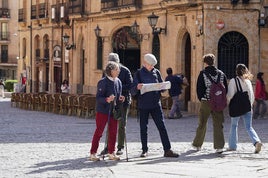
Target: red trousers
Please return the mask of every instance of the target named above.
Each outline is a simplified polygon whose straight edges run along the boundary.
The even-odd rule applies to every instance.
[[[96,128],[93,137],[91,145],[90,153],[92,154],[97,153],[97,152],[99,145],[100,138],[101,138],[107,122],[108,122],[108,145],[108,153],[112,154],[115,150],[115,146],[117,133],[117,122],[119,122],[112,117],[110,117],[109,122],[108,119],[108,115],[106,114],[101,113],[97,112],[96,115]]]

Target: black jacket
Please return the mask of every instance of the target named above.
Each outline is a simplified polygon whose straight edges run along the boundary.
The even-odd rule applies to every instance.
[[[205,75],[207,74],[211,75],[211,78],[215,81],[217,81],[218,74],[220,74],[220,81],[223,82],[224,86],[225,86],[226,92],[227,94],[228,89],[227,80],[226,76],[222,71],[218,69],[214,66],[206,66],[204,70],[200,71],[197,81],[197,84],[196,89],[198,98],[201,102],[202,99],[209,100],[209,95],[211,84],[211,83],[207,76]]]

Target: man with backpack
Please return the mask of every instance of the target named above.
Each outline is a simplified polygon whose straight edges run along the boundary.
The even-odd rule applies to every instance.
[[[200,73],[197,80],[197,87],[196,89],[198,98],[201,103],[200,107],[199,114],[198,126],[196,130],[196,135],[193,141],[192,145],[197,151],[201,150],[202,145],[204,141],[207,126],[207,122],[210,115],[212,116],[213,126],[213,131],[214,149],[216,149],[216,153],[223,153],[223,148],[225,143],[223,130],[224,116],[223,111],[226,106],[227,81],[226,75],[222,71],[218,69],[214,66],[215,62],[215,56],[212,54],[207,54],[203,56],[203,60],[205,67]]]

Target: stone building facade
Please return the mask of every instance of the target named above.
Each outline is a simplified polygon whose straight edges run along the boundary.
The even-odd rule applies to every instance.
[[[6,80],[11,79],[17,79],[17,59],[19,56],[18,43],[19,39],[18,36],[19,34],[17,33],[18,27],[17,23],[18,21],[18,13],[17,8],[18,10],[18,4],[7,0],[0,0],[0,54],[0,79]]]
[[[157,68],[161,71],[163,79],[166,75],[166,68],[172,67],[175,72],[184,74],[189,80],[190,85],[184,89],[182,100],[184,104],[184,108],[190,112],[197,112],[199,104],[196,94],[196,82],[199,72],[203,69],[202,56],[207,53],[214,53],[217,58],[216,64],[218,68],[224,71],[229,79],[235,75],[234,70],[237,63],[243,63],[247,65],[254,75],[259,71],[268,72],[267,55],[267,45],[268,39],[266,25],[266,2],[257,0],[244,0],[240,1],[234,0],[100,0],[41,0],[33,1],[21,0],[19,6],[19,17],[20,57],[18,71],[18,75],[25,70],[27,75],[27,92],[59,92],[59,87],[63,79],[69,80],[71,93],[95,93],[97,83],[102,75],[102,70],[106,63],[108,54],[112,52],[118,53],[122,64],[128,67],[133,73],[140,67],[143,56],[147,53],[154,53],[158,60]],[[150,26],[148,17],[159,17],[156,25]],[[68,42],[64,41],[62,37],[68,37]]]

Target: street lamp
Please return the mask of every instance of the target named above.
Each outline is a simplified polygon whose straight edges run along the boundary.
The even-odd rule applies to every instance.
[[[69,43],[70,36],[69,36],[66,34],[62,36],[63,42],[67,50],[74,49],[76,48],[76,45],[74,43],[70,44]]]
[[[152,28],[152,33],[155,34],[161,34],[163,32],[165,35],[167,32],[167,18],[166,20],[166,24],[165,28],[157,27],[156,27],[158,20],[159,16],[155,15],[153,11],[152,14],[147,17],[148,19],[148,21],[150,25]]]
[[[135,19],[135,21],[131,27],[131,33],[138,43],[140,43],[143,39],[148,40],[149,38],[149,34],[143,34],[139,33],[139,26],[136,21]]]
[[[99,25],[97,25],[97,27],[94,29],[95,35],[97,38],[98,41],[100,38],[103,43],[105,40],[105,39],[110,40],[110,37],[108,36],[101,36],[101,34],[100,34],[102,29],[99,27]]]
[[[100,37],[101,28],[100,30],[99,25],[96,25],[98,26],[94,29],[96,37]]]

